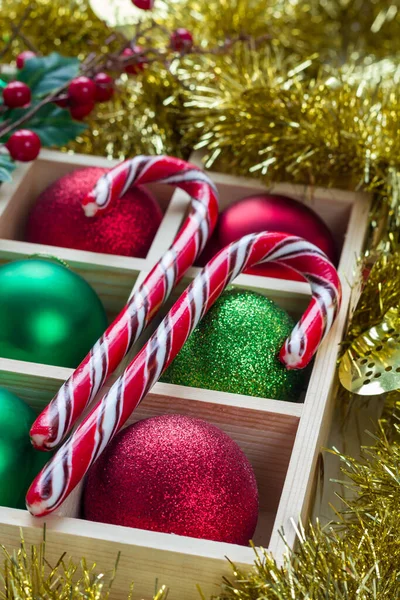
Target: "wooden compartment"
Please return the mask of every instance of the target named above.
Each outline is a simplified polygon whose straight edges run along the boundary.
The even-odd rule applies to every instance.
[[[241,447],[254,467],[260,493],[260,516],[254,542],[270,549],[279,561],[285,548],[279,533],[283,527],[288,543],[293,547],[295,540],[294,522],[309,513],[319,452],[330,427],[335,369],[338,349],[344,330],[356,257],[361,250],[367,226],[370,198],[367,194],[280,184],[269,189],[308,203],[325,221],[333,232],[341,249],[339,270],[343,287],[343,304],[335,325],[317,354],[302,402],[291,403],[161,383],[156,384],[133,415],[131,422],[149,416],[167,413],[181,413],[203,418],[225,430]],[[80,489],[66,502],[57,515],[46,519],[49,556],[58,557],[64,550],[78,558],[83,555],[96,562],[103,571],[113,568],[118,551],[122,552],[119,570],[113,589],[113,598],[126,598],[131,580],[135,581],[134,599],[150,597],[157,581],[170,587],[169,598],[182,600],[197,597],[196,584],[200,584],[205,597],[217,592],[222,576],[231,574],[225,556],[245,568],[253,563],[254,552],[247,547],[89,522],[79,519]],[[164,218],[145,260],[28,244],[22,240],[27,213],[38,195],[48,184],[67,172],[83,166],[111,166],[116,163],[101,158],[44,151],[34,163],[17,167],[13,183],[0,186],[0,263],[39,253],[45,253],[60,257],[85,277],[101,296],[111,319],[125,303],[132,289],[138,285],[171,243],[182,222],[190,200],[184,192],[164,186],[152,186],[164,210]],[[72,371],[68,369],[0,358],[0,385],[24,398],[38,411],[43,408]],[[297,317],[308,303],[310,292],[307,283],[240,274],[234,285],[260,291]],[[10,546],[18,544],[21,525],[27,541],[38,541],[42,534],[43,521],[32,517],[25,511],[0,508],[0,530],[2,542]],[[219,190],[222,209],[235,200],[266,189],[258,181],[210,172],[211,177]],[[192,267],[171,297],[169,304],[199,270]]]

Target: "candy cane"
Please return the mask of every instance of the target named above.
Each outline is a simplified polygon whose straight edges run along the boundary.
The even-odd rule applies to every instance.
[[[63,440],[109,376],[116,368],[170,294],[173,288],[198,256],[215,226],[218,214],[218,196],[214,185],[205,173],[187,162],[167,156],[154,157],[138,156],[119,165],[100,178],[95,187],[83,201],[83,207],[87,216],[93,216],[100,210],[104,210],[111,202],[124,194],[131,186],[157,182],[169,184],[183,189],[192,197],[191,211],[170,248],[131,297],[121,312],[67,381],[62,386],[52,401],[39,416],[31,428],[32,445],[41,450],[51,450]]]
[[[303,274],[311,284],[312,299],[305,313],[280,351],[280,359],[289,368],[303,368],[309,363],[320,343],[332,325],[340,305],[341,289],[337,271],[320,249],[300,238],[282,233],[262,233],[247,236],[225,248],[201,271],[175,304],[156,331],[108,392],[80,425],[68,441],[63,445],[33,482],[27,494],[27,507],[33,515],[42,516],[55,510],[82,479],[93,462],[98,458],[112,438],[121,428],[138,404],[178,353],[188,337],[202,317],[221,294],[225,287],[241,272],[250,266],[271,261],[278,262],[290,267]]]

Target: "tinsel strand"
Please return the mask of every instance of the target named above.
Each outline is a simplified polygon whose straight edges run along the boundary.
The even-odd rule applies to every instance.
[[[187,76],[192,83],[191,90],[186,96],[185,130],[187,142],[207,151],[206,165],[217,170],[234,171],[238,174],[255,176],[267,182],[287,180],[315,185],[337,185],[342,188],[384,192],[390,186],[389,169],[400,171],[399,157],[400,104],[393,81],[398,81],[399,70],[395,62],[391,63],[391,70],[383,71],[388,65],[383,63],[381,80],[371,80],[371,69],[348,62],[338,70],[320,66],[316,58],[307,60],[298,65],[278,54],[269,52],[256,53],[245,46],[223,63],[211,62]]]
[[[294,551],[288,551],[281,568],[266,550],[256,552],[254,569],[247,573],[239,570],[233,565],[233,579],[226,579],[219,600],[289,600],[293,599],[322,600],[328,599],[343,600],[393,600],[400,596],[400,540],[398,536],[398,521],[400,517],[400,477],[399,473],[400,447],[398,440],[389,442],[384,431],[386,425],[382,424],[378,434],[374,437],[372,446],[365,449],[362,461],[338,454],[343,463],[343,474],[346,478],[346,485],[352,489],[354,499],[345,501],[337,523],[323,527],[318,523],[305,529],[300,527],[298,538],[298,548]]]
[[[63,554],[53,565],[48,561],[46,549],[46,531],[44,528],[44,537],[42,543],[35,545],[27,544],[21,531],[21,546],[10,553],[5,546],[1,546],[0,550],[3,554],[3,562],[0,566],[0,599],[7,600],[109,600],[112,596],[112,584],[118,572],[118,558],[113,573],[106,575],[98,571],[96,563],[89,566],[84,558],[79,561],[75,561]],[[155,594],[152,600],[166,600],[168,592],[167,587],[161,586]],[[127,597],[127,600],[132,600],[132,591]]]

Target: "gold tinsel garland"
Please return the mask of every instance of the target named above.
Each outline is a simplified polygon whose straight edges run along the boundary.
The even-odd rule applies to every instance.
[[[156,0],[154,16],[168,31],[182,25],[193,32],[196,43],[202,47],[215,47],[226,39],[245,34],[252,37],[267,36],[266,42],[272,53],[277,51],[297,64],[313,56],[313,62],[306,76],[311,77],[328,60],[332,63],[342,62],[345,55],[354,61],[366,52],[377,58],[392,54],[398,46],[400,37],[399,0],[309,0],[305,3],[298,0],[221,0]],[[182,91],[180,82],[161,65],[143,74],[138,81],[122,82],[114,102],[97,108],[97,119],[89,121],[97,135],[87,132],[73,149],[118,157],[140,152],[185,154],[187,145],[194,142],[193,129],[197,135],[208,136],[212,150],[219,149],[211,123],[199,128],[201,111],[195,116],[189,111],[188,127],[192,130],[185,142],[181,141],[181,119],[185,114],[178,100]],[[84,56],[93,50],[105,52],[110,29],[93,13],[88,0],[0,0],[0,34],[5,44],[10,33],[10,26],[19,23],[28,8],[33,7],[23,26],[28,42],[45,54],[55,49],[65,54]],[[260,111],[257,98],[248,87],[258,85],[257,76],[250,71],[246,76],[247,63],[237,64],[237,73],[232,70],[231,59],[224,57],[221,62],[223,75],[226,61],[232,87],[222,78],[225,108],[221,104],[217,94],[214,99],[220,109],[220,119],[226,116],[231,126],[233,143],[238,122],[248,124],[251,119],[262,131],[270,127],[270,113]],[[183,79],[192,77],[204,69],[209,76],[214,65],[195,54],[191,60],[185,61]],[[233,149],[250,156],[246,161],[236,161],[234,165],[246,172],[264,159],[258,160],[260,149],[250,145],[248,150],[236,142]],[[211,99],[199,95],[198,84],[194,78],[191,89],[192,94],[187,104],[189,108],[199,101],[204,101],[203,108],[208,111]],[[246,110],[249,106],[237,97],[241,86],[245,95],[256,102],[253,113]],[[23,40],[17,40],[10,49],[6,58],[11,58],[26,45]],[[228,107],[229,97],[233,104],[239,100],[236,118],[230,118]],[[307,88],[299,88],[296,101]],[[259,54],[254,51],[252,60],[258,62]],[[218,90],[219,83],[217,79],[210,85]],[[247,78],[247,86],[243,88],[243,76]],[[311,91],[315,98],[318,89],[314,87]],[[284,118],[277,105],[278,117]],[[347,99],[342,96],[344,109]],[[360,133],[352,126],[355,136]],[[352,109],[358,109],[355,100]],[[331,117],[328,125],[334,126]],[[330,150],[335,151],[337,143]],[[247,143],[252,134],[250,130]]]
[[[90,7],[88,0],[0,0],[0,44],[5,46],[13,31],[13,26],[17,26],[22,22],[22,31],[26,39],[35,49],[43,54],[48,54],[55,50],[66,56],[76,56],[82,60],[91,51],[106,52],[108,47],[105,43],[112,32],[95,14]],[[27,42],[18,36],[1,60],[13,60],[18,53],[27,48]]]
[[[397,91],[400,70],[398,61],[383,61],[379,64],[360,66],[352,62],[345,63],[340,69],[320,65],[317,58],[307,60],[299,65],[269,51],[255,52],[245,47],[222,62],[214,59],[191,74],[191,87],[186,97],[186,139],[207,152],[206,165],[217,170],[233,170],[238,174],[252,175],[265,180],[289,180],[303,183],[333,185],[352,189],[387,190],[390,185],[390,171],[400,172],[400,101]]]
[[[215,43],[225,37],[233,37],[243,33],[255,37],[266,34],[270,37],[270,46],[283,49],[292,55],[306,57],[316,52],[325,60],[341,62],[344,54],[354,53],[358,55],[373,54],[378,57],[390,55],[399,42],[400,26],[398,15],[400,7],[398,0],[267,0],[210,0],[206,2],[202,0],[156,0],[155,7],[156,19],[158,10],[164,25],[171,29],[183,26],[193,32],[196,42],[204,46]]]
[[[70,150],[90,154],[98,154],[121,159],[138,154],[167,154],[187,158],[190,152],[189,148],[182,140],[182,136],[178,124],[182,103],[176,81],[170,73],[161,65],[154,64],[148,72],[139,75],[133,79],[123,74],[117,83],[117,92],[111,102],[98,106],[88,120],[89,130],[68,146]]]
[[[372,446],[364,449],[363,461],[339,455],[343,463],[343,473],[347,479],[347,484],[353,491],[354,499],[346,502],[342,513],[338,515],[338,523],[334,526],[321,527],[318,523],[307,530],[302,529],[298,532],[299,544],[296,552],[288,551],[285,557],[283,566],[279,567],[266,551],[257,556],[254,570],[246,574],[233,567],[234,577],[233,581],[226,580],[219,600],[289,600],[293,599],[322,600],[393,600],[400,597],[400,537],[397,532],[400,515],[400,478],[399,474],[400,450],[398,439],[389,441],[385,432],[386,428],[399,434],[399,430],[392,415],[391,423],[383,422]]]
[[[86,560],[82,559],[78,562],[62,554],[55,564],[51,564],[46,554],[46,531],[44,528],[44,539],[40,544],[31,546],[26,543],[21,532],[21,545],[11,553],[3,546],[0,547],[0,557],[4,560],[0,566],[0,599],[5,600],[109,600],[111,596],[112,585],[115,577],[118,563],[117,559],[114,571],[108,575],[98,572],[96,564],[88,566]],[[166,600],[168,591],[163,585],[154,595],[153,600]],[[130,593],[126,600],[131,600],[132,596]]]

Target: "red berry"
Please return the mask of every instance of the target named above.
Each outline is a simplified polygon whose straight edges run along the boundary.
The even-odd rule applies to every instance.
[[[28,162],[36,159],[40,151],[41,143],[39,136],[32,131],[22,129],[11,135],[6,145],[10,153],[11,157],[15,160],[23,162]]]
[[[94,102],[96,93],[96,86],[94,82],[89,78],[84,76],[80,76],[72,80],[68,88],[68,94],[72,105],[76,106],[87,105]]]
[[[69,105],[69,100],[67,95],[63,95],[53,102],[61,108],[67,108]]]
[[[154,0],[132,0],[132,3],[138,8],[145,10],[150,10],[152,9],[154,4]]]
[[[3,96],[4,102],[7,106],[11,108],[22,107],[30,103],[31,97],[31,92],[29,87],[25,83],[17,81],[13,81],[8,84],[3,90]]]
[[[146,58],[142,55],[143,49],[141,46],[135,46],[132,48],[129,47],[124,49],[121,56],[126,57],[130,57],[137,56],[137,63],[125,66],[125,72],[129,74],[137,74],[143,71],[145,66],[146,66],[147,62]]]
[[[113,78],[109,75],[105,73],[101,72],[94,77],[94,81],[96,86],[96,93],[95,100],[98,102],[102,102],[110,100],[114,93],[114,82]]]
[[[80,105],[71,106],[70,109],[70,113],[72,117],[76,120],[81,120],[85,117],[91,113],[94,108],[95,104],[96,103],[92,102],[91,103]]]
[[[184,51],[189,51],[193,46],[193,38],[191,33],[187,30],[183,28],[178,28],[171,34],[170,41],[171,48],[175,51],[181,52]]]
[[[32,58],[36,57],[36,55],[34,52],[27,50],[28,51],[24,51],[18,55],[16,61],[16,65],[18,69],[22,69],[24,66],[26,61]]]

